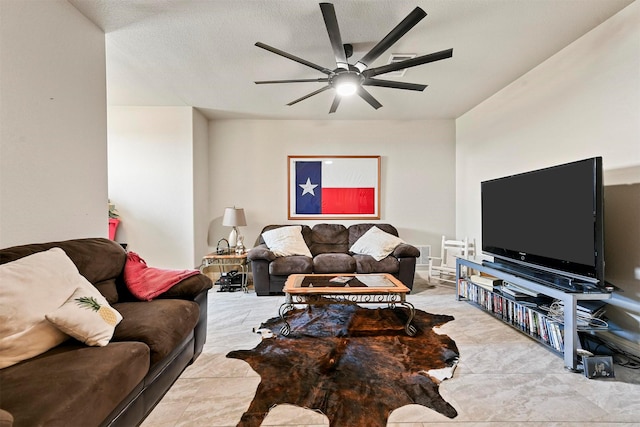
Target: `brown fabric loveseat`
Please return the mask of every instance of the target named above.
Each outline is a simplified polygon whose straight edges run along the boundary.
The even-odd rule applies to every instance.
[[[419,249],[409,244],[403,243],[397,246],[390,255],[379,261],[368,255],[350,253],[350,249],[373,225],[392,236],[398,236],[398,231],[393,225],[381,223],[362,223],[346,227],[340,224],[317,224],[311,227],[305,225],[301,226],[302,235],[312,257],[300,255],[286,256],[276,256],[265,243],[262,233],[270,230],[291,225],[269,225],[263,228],[257,245],[248,252],[256,295],[261,296],[281,294],[285,281],[290,274],[332,273],[388,273],[392,274],[412,290],[415,273],[416,258],[420,256]]]
[[[71,338],[44,353],[0,370],[0,426],[134,426],[140,424],[187,366],[195,360],[201,352],[206,338],[207,308],[207,292],[213,285],[202,273],[192,276],[177,284],[156,299],[149,301],[137,301],[128,291],[122,278],[127,254],[119,244],[103,238],[89,238],[12,247],[0,250],[0,265],[56,247],[61,248],[78,268],[79,273],[91,283],[122,316],[122,320],[116,327],[111,341],[104,347],[88,346]]]

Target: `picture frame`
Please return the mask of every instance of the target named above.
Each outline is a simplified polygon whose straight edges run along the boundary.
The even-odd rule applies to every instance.
[[[616,375],[614,375],[613,361],[612,356],[584,356],[583,359],[584,375],[588,378],[612,378]]]
[[[344,155],[332,156],[290,155],[288,159],[288,219],[302,220],[325,219],[364,219],[375,220],[380,219],[380,188],[381,156],[350,156]]]

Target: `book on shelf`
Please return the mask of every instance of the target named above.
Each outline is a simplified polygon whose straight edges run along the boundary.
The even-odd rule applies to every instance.
[[[492,276],[480,275],[470,275],[469,280],[475,284],[484,288],[488,290],[493,290],[502,284],[502,280]]]
[[[607,304],[604,300],[577,300],[577,311],[579,311],[589,315],[592,317],[600,317],[605,312]]]
[[[502,286],[502,289],[504,292],[505,288],[509,291],[513,291],[515,293],[524,294],[528,295],[532,297],[539,297],[540,295],[539,293],[531,290],[527,288],[513,284],[514,283],[504,282]]]
[[[607,305],[605,301],[599,300],[578,300],[576,306],[576,324],[579,329],[602,329],[604,330],[608,329],[608,324],[604,318]],[[564,315],[564,302],[559,299],[556,303],[560,310],[562,315]]]
[[[500,289],[501,292],[505,297],[519,301],[522,300],[528,300],[532,298],[532,296],[525,293],[520,292],[513,288],[502,285]]]
[[[578,300],[576,306],[576,312],[579,317],[596,318],[601,317],[605,313],[607,305],[605,301],[599,300]],[[558,305],[564,312],[564,302],[561,300],[557,300]]]
[[[517,298],[506,293],[501,294],[493,290],[489,290],[473,282],[469,276],[469,280],[462,278],[459,289],[460,295],[514,327],[526,333],[557,351],[563,352],[563,325],[548,316],[544,308],[539,304],[549,304],[552,299],[546,296],[535,297],[525,294],[517,295],[516,291],[510,290]]]

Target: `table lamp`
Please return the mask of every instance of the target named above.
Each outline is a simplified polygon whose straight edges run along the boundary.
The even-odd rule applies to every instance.
[[[236,208],[235,206],[226,208],[223,216],[222,225],[225,226],[231,226],[232,228],[228,239],[230,247],[235,247],[237,243],[238,233],[237,226],[247,226],[244,211],[244,209],[240,208]]]

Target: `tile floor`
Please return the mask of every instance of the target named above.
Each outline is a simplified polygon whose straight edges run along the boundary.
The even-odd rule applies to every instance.
[[[459,413],[453,420],[420,405],[411,405],[394,410],[387,425],[395,427],[411,427],[456,425],[463,426],[563,426],[640,426],[640,371],[627,369],[615,365],[615,379],[587,379],[581,374],[565,371],[562,358],[522,334],[465,302],[456,301],[453,284],[430,284],[418,276],[413,291],[408,298],[417,308],[432,313],[452,314],[456,319],[437,330],[454,338],[460,352],[460,360],[453,377],[440,385],[440,393]],[[276,316],[284,297],[257,297],[251,288],[249,293],[218,293],[214,287],[210,292],[209,305],[208,338],[202,354],[181,376],[145,421],[142,427],[236,426],[253,397],[260,378],[245,362],[224,357],[231,350],[253,348],[262,338],[251,330],[263,321]],[[289,405],[278,405],[272,409],[262,426],[328,426],[328,419],[322,414]]]

